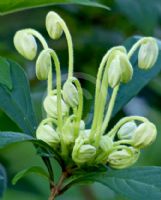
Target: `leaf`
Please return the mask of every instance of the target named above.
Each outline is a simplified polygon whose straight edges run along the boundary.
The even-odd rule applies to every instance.
[[[1,0],[0,5],[0,14],[2,15],[13,12],[21,10],[24,10],[30,8],[44,6],[52,5],[57,4],[76,4],[88,6],[91,6],[103,8],[108,10],[110,9],[106,6],[99,3],[95,2],[91,0],[38,0],[40,1],[32,0],[25,1],[23,0]]]
[[[81,183],[82,182],[86,182],[86,180],[95,182],[95,181],[100,183],[108,187],[118,194],[123,196],[131,200],[139,200],[137,199],[146,200],[153,200],[151,199],[160,200],[161,198],[161,167],[135,167],[137,168],[133,168],[121,170],[114,170],[110,169],[105,173],[92,173],[92,172],[85,175],[79,176],[70,182],[68,186],[65,186],[66,188],[75,184]],[[65,191],[65,187],[63,190]]]
[[[7,180],[5,170],[3,166],[0,164],[0,196],[1,198],[3,194],[6,187],[6,178]]]
[[[20,179],[29,174],[32,173],[36,174],[45,178],[45,179],[49,179],[49,177],[45,170],[42,168],[38,166],[32,166],[34,167],[30,167],[21,171],[15,175],[15,176],[12,180],[12,184],[15,185]]]
[[[159,40],[158,39],[159,51],[159,55],[156,63],[151,70],[142,70],[138,68],[137,53],[135,53],[131,60],[132,66],[133,64],[134,72],[133,77],[131,81],[130,82],[126,84],[122,84],[119,91],[117,96],[115,105],[114,107],[113,116],[127,103],[143,89],[143,87],[149,83],[161,70],[161,41]],[[139,39],[142,37],[138,37],[136,36],[128,39],[123,45],[128,49]]]
[[[11,132],[0,132],[0,149],[4,148],[9,145],[12,144],[22,142],[29,142],[33,143],[36,147],[38,155],[42,157],[42,158],[48,158],[52,157],[56,159],[59,163],[61,163],[63,162],[60,157],[58,153],[59,152],[53,151],[55,150],[46,143],[33,137],[23,133]],[[48,162],[47,159],[46,160],[46,162]],[[50,163],[46,163],[48,164]]]
[[[150,34],[152,33],[156,26],[158,22],[160,15],[160,9],[159,4],[160,6],[160,0],[138,0],[133,1],[129,0],[116,0],[116,3],[122,13],[127,16],[130,21],[131,22],[136,25],[139,29],[143,31],[143,33]],[[124,3],[124,7],[123,5]],[[155,9],[155,13],[154,11]]]
[[[10,144],[18,142],[31,141],[35,140],[34,138],[26,134],[13,132],[0,132],[0,149],[1,149]]]
[[[0,108],[18,125],[22,130],[24,132],[31,135],[35,132],[35,129],[37,125],[36,120],[35,113],[34,113],[30,95],[30,91],[29,86],[27,79],[23,70],[19,65],[12,61],[1,57],[0,58]]]

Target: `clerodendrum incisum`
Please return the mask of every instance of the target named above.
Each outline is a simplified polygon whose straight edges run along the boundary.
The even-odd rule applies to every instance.
[[[39,80],[47,80],[47,95],[44,100],[43,105],[46,114],[46,118],[42,120],[36,131],[36,138],[43,141],[56,150],[67,166],[77,167],[81,168],[85,166],[96,166],[100,164],[106,164],[113,168],[120,169],[128,167],[134,164],[138,159],[140,153],[140,149],[144,148],[151,144],[156,139],[157,131],[155,125],[145,118],[138,116],[131,116],[122,118],[109,132],[106,132],[111,116],[117,94],[121,83],[126,84],[133,78],[133,68],[130,59],[136,50],[139,50],[138,55],[138,65],[140,69],[145,70],[152,68],[156,61],[158,56],[158,46],[156,40],[151,37],[146,37],[142,38],[135,43],[128,52],[124,46],[116,46],[107,51],[100,64],[97,75],[95,95],[94,114],[92,124],[90,129],[86,129],[85,123],[82,119],[83,105],[83,92],[79,80],[73,76],[73,47],[71,35],[64,20],[56,13],[52,11],[47,14],[46,21],[46,28],[50,37],[55,40],[60,38],[64,32],[67,40],[69,57],[69,68],[67,80],[61,86],[61,72],[59,60],[57,54],[53,49],[49,48],[47,43],[42,35],[34,29],[24,29],[16,32],[14,39],[14,44],[18,52],[27,59],[32,60],[37,56],[37,45],[35,37],[42,43],[43,48],[38,57],[36,63],[36,75]],[[54,64],[56,73],[56,88],[53,88],[52,63]],[[112,88],[112,94],[106,111],[105,109],[108,92],[108,87]]]

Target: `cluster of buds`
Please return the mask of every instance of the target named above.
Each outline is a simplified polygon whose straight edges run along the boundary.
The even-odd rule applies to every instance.
[[[61,79],[61,72],[59,60],[57,54],[53,49],[49,48],[47,43],[40,33],[33,29],[24,29],[17,32],[14,38],[14,44],[18,52],[27,59],[32,60],[37,56],[37,47],[36,38],[41,42],[43,49],[37,58],[36,65],[36,75],[39,80],[47,80],[47,95],[43,102],[43,106],[46,113],[46,118],[42,120],[36,131],[36,138],[43,141],[48,145],[55,150],[67,165],[80,167],[89,166],[95,166],[101,164],[106,164],[113,168],[120,169],[128,167],[132,165],[137,161],[140,154],[140,149],[144,148],[149,145],[155,140],[157,133],[155,125],[145,118],[137,116],[133,116],[122,118],[107,134],[106,132],[119,88],[120,84],[126,84],[133,78],[133,68],[130,59],[136,50],[139,50],[138,55],[138,68],[147,70],[153,67],[158,57],[158,48],[157,41],[151,37],[142,38],[136,42],[128,52],[124,46],[117,46],[107,51],[100,64],[97,76],[94,111],[92,124],[90,129],[86,129],[85,123],[82,119],[83,107],[83,92],[79,80],[73,76],[73,47],[71,35],[64,20],[56,13],[52,11],[47,14],[46,21],[46,28],[50,37],[55,40],[60,38],[64,32],[67,40],[69,56],[69,69],[67,79],[63,85]],[[106,111],[106,102],[109,86],[113,91],[108,106]],[[53,65],[54,63],[56,74],[56,88],[53,88]]]

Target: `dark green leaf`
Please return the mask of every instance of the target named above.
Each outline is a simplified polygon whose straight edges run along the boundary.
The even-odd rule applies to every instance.
[[[118,95],[116,99],[115,107],[114,108],[113,115],[114,115],[127,103],[135,96],[139,93],[141,89],[151,81],[161,70],[161,41],[159,40],[158,39],[159,51],[159,56],[157,61],[155,65],[152,69],[148,70],[141,70],[138,68],[137,53],[135,53],[131,60],[134,70],[133,78],[130,82],[126,84],[122,84],[118,93]],[[123,45],[125,45],[127,49],[131,49],[129,48],[141,37],[131,37],[133,38],[129,38]]]
[[[16,174],[12,181],[13,182],[11,183],[15,185],[17,182],[18,181],[25,176],[31,173],[33,173],[43,177],[47,179],[49,179],[49,177],[45,170],[42,168],[38,166],[34,166],[23,170]]]
[[[40,1],[34,0],[30,0],[26,1],[20,0],[1,0],[0,5],[0,14],[4,14],[9,13],[20,10],[23,10],[28,8],[44,6],[58,4],[78,4],[82,5],[98,7],[106,9],[110,9],[106,6],[98,3],[91,0],[38,0]]]
[[[4,85],[5,86],[10,90],[12,90],[12,86],[13,88],[12,83],[10,70],[10,66],[8,62],[5,62],[4,60],[0,60],[0,66],[3,66],[4,65],[4,61],[5,63],[5,67],[3,68],[4,67],[0,67],[0,75],[1,73],[0,78],[0,84]]]
[[[6,187],[6,174],[4,169],[2,165],[0,163],[0,196],[1,198],[3,194]]]
[[[139,28],[140,31],[141,29],[144,33],[151,34],[157,24],[157,23],[159,19],[160,12],[159,8],[160,0],[138,0],[133,1],[129,0],[124,0],[124,7],[122,4],[122,0],[116,0],[117,6],[118,4],[119,9],[123,14],[127,16],[129,20]],[[154,11],[155,9],[155,13]]]
[[[34,139],[34,138],[26,134],[13,132],[0,132],[0,149],[3,148],[8,145],[13,143],[20,142],[29,141],[33,141]]]
[[[153,200],[151,199],[160,200],[161,198],[161,167],[135,167],[137,168],[133,168],[121,170],[114,170],[110,169],[105,173],[92,173],[84,174],[81,176],[79,175],[76,179],[76,175],[72,181],[73,182],[67,183],[70,185],[64,187],[68,187],[74,184],[77,184],[88,181],[98,182],[108,187],[114,191],[118,194],[123,196],[131,200]]]
[[[19,65],[12,61],[4,58],[0,57],[0,88],[0,107],[24,132],[28,134],[32,134],[35,132],[36,122],[35,116],[32,105],[29,86],[27,79],[23,70]]]
[[[1,149],[5,147],[10,144],[21,142],[29,142],[33,143],[36,147],[39,156],[46,158],[52,157],[56,159],[60,164],[63,161],[60,158],[60,157],[56,151],[47,144],[46,143],[33,137],[23,133],[11,132],[0,132],[0,149]]]

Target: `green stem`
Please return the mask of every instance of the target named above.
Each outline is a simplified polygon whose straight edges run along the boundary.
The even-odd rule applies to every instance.
[[[65,145],[62,133],[62,128],[63,124],[62,113],[61,96],[61,73],[59,60],[57,56],[57,55],[54,50],[50,49],[46,50],[49,52],[52,57],[54,61],[56,73],[56,79],[57,95],[57,107],[58,119],[57,123],[58,121],[58,128],[60,133],[61,143],[62,155],[66,156],[66,145]],[[47,83],[51,85],[51,82],[49,82]],[[52,81],[51,77],[49,80]]]
[[[107,61],[109,55],[109,51],[107,51],[107,52],[103,58],[100,64],[98,71],[96,82],[95,98],[94,111],[94,115],[91,129],[90,138],[91,140],[94,136],[97,125],[97,120],[99,111],[99,107],[100,103],[99,100],[100,96],[99,98],[101,87],[101,82],[103,71]]]
[[[149,120],[144,117],[138,116],[131,116],[129,117],[125,117],[120,120],[112,129],[109,133],[108,131],[109,138],[110,137],[114,138],[117,132],[120,128],[122,126],[126,123],[130,121],[137,120],[137,121],[146,122]]]
[[[82,117],[83,107],[83,92],[80,84],[78,80],[79,79],[73,78],[72,77],[72,82],[74,82],[74,84],[75,84],[78,91],[79,102],[78,103],[78,108],[76,114],[76,120],[75,133],[75,137],[76,137],[78,136],[80,123]]]
[[[146,38],[142,38],[136,42],[132,47],[128,53],[128,58],[130,59],[134,53],[140,46],[141,45],[148,39]]]
[[[67,26],[63,19],[59,16],[60,18],[59,22],[61,26],[64,31],[66,38],[68,47],[68,51],[69,63],[68,62],[69,69],[68,74],[68,78],[71,78],[73,75],[73,69],[74,61],[73,48],[73,44],[71,35]]]
[[[31,34],[37,38],[41,43],[44,49],[47,50],[49,49],[48,45],[46,41],[42,35],[37,31],[33,29],[25,29],[27,33]],[[49,95],[52,90],[52,68],[51,66],[48,76],[48,87],[47,91],[48,89],[48,93]]]
[[[130,144],[128,145],[132,144],[132,140],[125,139],[127,140],[121,140],[114,142],[114,146],[117,146],[123,144]]]
[[[53,86],[52,81],[52,67],[51,65],[48,76],[48,80],[46,81],[48,81],[47,86],[48,95],[50,95],[52,90],[52,84]]]
[[[53,123],[56,125],[57,125],[57,120],[56,120],[53,118],[49,118],[51,117],[47,118],[43,120],[42,120],[40,124]]]
[[[37,31],[33,29],[32,29],[28,28],[30,29],[25,29],[26,32],[33,35],[34,36],[40,41],[44,49],[48,49],[48,45],[46,41],[42,35]]]
[[[60,65],[57,55],[54,50],[50,49],[48,49],[48,51],[52,57],[54,61],[56,73],[56,79],[57,95],[57,104],[58,120],[58,125],[60,132],[62,128],[62,114],[61,99],[61,76]],[[52,81],[52,79],[49,80]],[[49,84],[51,84],[50,81]]]
[[[103,134],[108,126],[112,113],[114,106],[117,95],[119,88],[120,84],[118,85],[114,88],[114,89],[112,93],[112,96],[111,96],[107,112],[105,116],[105,118],[103,122],[101,133],[102,131],[102,135]]]

